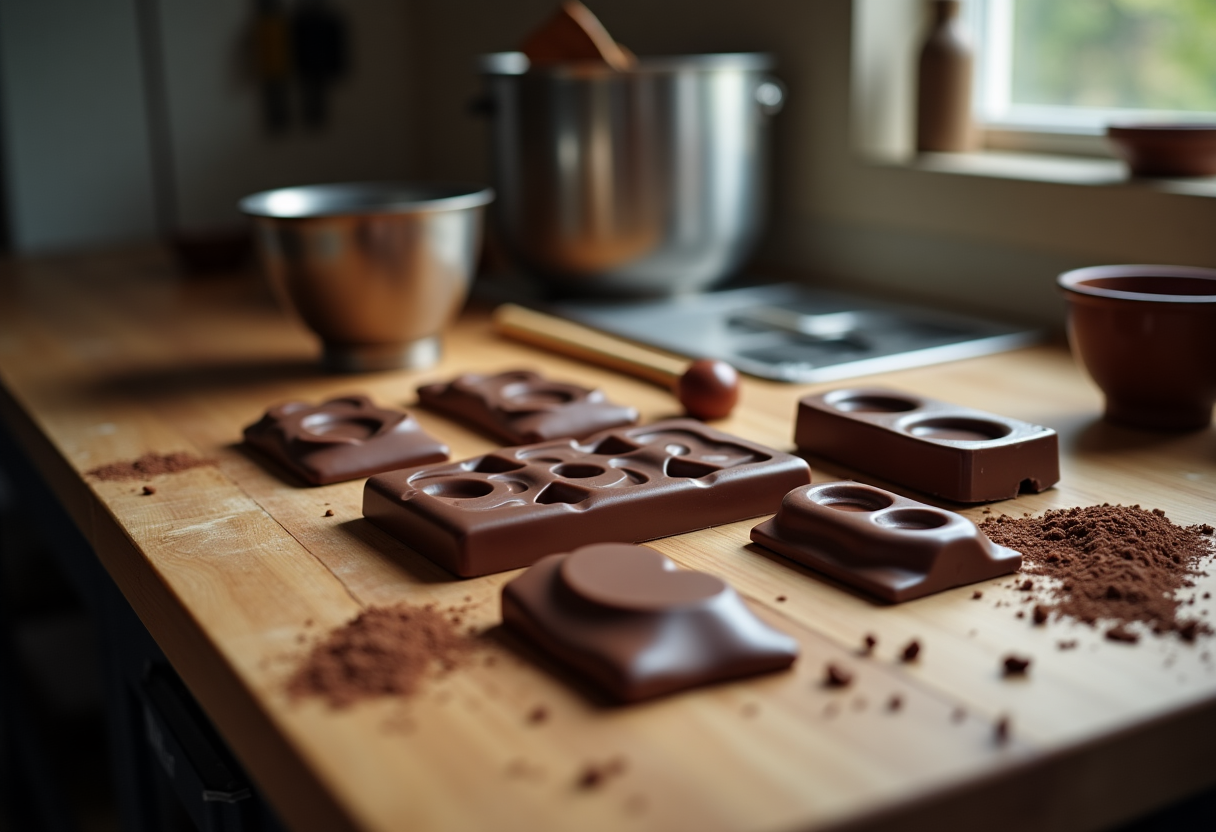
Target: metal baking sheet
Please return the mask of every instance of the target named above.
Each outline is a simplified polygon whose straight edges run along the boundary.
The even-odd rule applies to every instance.
[[[795,383],[818,383],[990,354],[1026,346],[1042,338],[1038,331],[922,307],[882,303],[868,298],[787,283],[719,291],[671,299],[640,301],[567,300],[548,307],[556,314],[621,337],[692,358],[718,358],[753,376]]]

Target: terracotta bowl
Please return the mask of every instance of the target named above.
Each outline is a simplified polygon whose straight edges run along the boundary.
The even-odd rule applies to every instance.
[[[1084,268],[1064,273],[1057,279],[1068,300],[1068,336],[1073,353],[1106,395],[1106,420],[1128,426],[1173,430],[1201,429],[1209,426],[1216,397],[1216,269],[1157,265],[1119,265]]]
[[[1143,124],[1139,125],[1112,125],[1107,128],[1107,136],[1118,155],[1126,161],[1132,175],[1150,177],[1183,177],[1216,175],[1216,124]]]

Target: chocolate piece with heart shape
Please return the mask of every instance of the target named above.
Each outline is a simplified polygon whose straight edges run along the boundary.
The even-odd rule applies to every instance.
[[[513,444],[525,444],[563,438],[579,439],[602,430],[635,424],[639,414],[635,408],[616,405],[606,399],[602,391],[548,379],[532,371],[514,370],[491,375],[465,374],[447,383],[424,385],[418,389],[419,404],[447,416],[472,425],[497,439]]]
[[[245,442],[311,485],[322,485],[369,476],[391,470],[448,459],[449,448],[425,433],[414,419],[405,412],[378,408],[364,395],[346,395],[315,405],[299,402],[290,402],[271,407],[259,421],[244,429]]]
[[[706,684],[788,668],[798,656],[798,642],[761,621],[726,582],[709,574],[678,569],[670,559],[647,547],[621,543],[601,543],[544,558],[502,588],[503,627],[595,685],[617,702],[635,702]]]

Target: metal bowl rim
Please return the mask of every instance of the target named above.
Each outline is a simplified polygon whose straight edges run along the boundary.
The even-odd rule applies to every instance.
[[[618,70],[604,64],[593,62],[573,62],[530,69],[528,58],[521,52],[506,52],[482,54],[478,60],[478,68],[482,74],[492,76],[517,76],[530,75],[580,78],[593,77],[627,77],[633,75],[661,74],[682,71],[711,71],[729,69],[764,71],[773,70],[775,63],[773,54],[761,52],[714,53],[664,56],[640,57],[636,66],[626,70]]]
[[[296,186],[269,190],[249,195],[239,201],[239,209],[248,216],[273,219],[304,219],[325,217],[391,214],[465,210],[485,206],[496,197],[492,188],[468,183],[409,181],[402,180],[332,183]],[[290,209],[270,207],[274,200],[290,202],[293,196],[304,201],[300,208]]]

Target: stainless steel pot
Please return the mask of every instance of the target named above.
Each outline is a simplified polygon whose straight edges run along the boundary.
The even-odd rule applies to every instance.
[[[784,87],[769,75],[772,60],[764,54],[718,54],[645,59],[627,73],[580,63],[529,71],[526,57],[518,53],[499,53],[482,57],[492,123],[496,202],[493,214],[505,246],[518,264],[568,294],[663,295],[700,291],[734,273],[751,253],[763,226],[767,193],[766,170],[768,120],[783,105]]]

